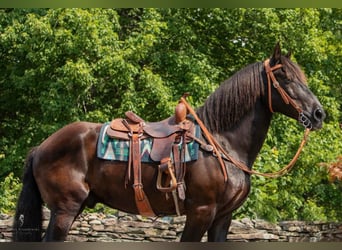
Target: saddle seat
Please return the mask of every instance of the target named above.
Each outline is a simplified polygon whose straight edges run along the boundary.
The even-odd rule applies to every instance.
[[[125,113],[127,119],[119,118],[112,120],[110,124],[110,129],[106,132],[109,136],[122,139],[129,139],[129,133],[143,133],[148,134],[143,137],[163,138],[168,137],[173,134],[177,132],[182,132],[191,128],[193,122],[186,119],[180,123],[176,123],[176,116],[172,116],[161,121],[157,122],[149,122],[147,123],[142,119],[131,111]]]
[[[129,119],[119,118],[112,120],[110,124],[110,129],[112,130],[107,131],[108,135],[114,137],[119,138],[124,137],[121,139],[128,139],[129,133],[145,133],[151,137],[156,138],[162,138],[170,136],[172,134],[183,130],[180,125],[174,123],[174,117],[170,117],[166,119],[159,122],[152,122],[146,123],[144,122],[136,123]]]

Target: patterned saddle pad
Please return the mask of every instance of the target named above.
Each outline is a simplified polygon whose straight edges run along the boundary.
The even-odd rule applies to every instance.
[[[97,157],[101,159],[107,160],[118,161],[128,161],[129,155],[129,148],[130,144],[128,140],[117,139],[109,137],[106,132],[110,124],[109,122],[104,124],[101,128],[100,133],[97,144]],[[151,162],[155,162],[151,159],[150,155],[153,145],[153,139],[152,137],[141,140],[140,145],[141,161],[146,163]],[[185,162],[193,161],[198,159],[198,154],[199,144],[193,140],[192,142],[188,143],[185,149]],[[196,124],[196,132],[195,136],[199,138],[200,132],[200,127]],[[171,159],[173,159],[172,153],[170,152]],[[183,147],[179,143],[179,148]]]

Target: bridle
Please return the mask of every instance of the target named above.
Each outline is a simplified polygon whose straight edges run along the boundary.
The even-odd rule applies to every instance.
[[[282,176],[289,172],[293,167],[299,156],[307,140],[307,138],[312,127],[311,121],[306,117],[302,110],[286,92],[280,85],[272,72],[284,66],[282,64],[278,64],[270,68],[270,59],[265,60],[264,65],[267,77],[268,93],[268,99],[269,109],[271,113],[275,113],[272,106],[272,94],[271,83],[281,96],[285,104],[291,104],[297,111],[299,115],[298,121],[305,127],[305,130],[303,138],[296,153],[293,158],[287,166],[278,171],[271,173],[261,173],[250,169],[242,162],[237,160],[230,155],[217,141],[214,137],[208,130],[192,108],[186,101],[185,97],[181,97],[180,102],[184,103],[188,111],[194,118],[201,128],[204,136],[212,147],[214,155],[217,157],[222,170],[225,183],[228,179],[227,169],[223,161],[224,160],[230,161],[232,163],[237,167],[243,171],[249,174],[253,174],[262,176],[266,177],[275,178]]]
[[[288,105],[290,104],[296,111],[297,109],[298,115],[299,115],[298,120],[305,128],[312,129],[312,125],[311,122],[303,112],[303,111],[287,93],[281,86],[274,76],[273,71],[274,71],[283,67],[283,65],[282,64],[278,64],[272,67],[270,65],[270,59],[268,59],[264,61],[264,63],[265,71],[267,76],[268,94],[268,103],[269,109],[271,113],[275,113],[274,112],[272,105],[272,91],[271,86],[272,86],[277,90],[285,104]]]

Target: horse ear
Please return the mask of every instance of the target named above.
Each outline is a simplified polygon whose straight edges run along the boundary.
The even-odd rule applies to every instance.
[[[276,46],[275,46],[272,58],[275,64],[279,63],[281,58],[281,51],[280,44],[281,43],[277,42]]]
[[[288,53],[284,56],[286,57],[290,59],[290,58],[292,54],[291,50],[290,52],[289,50]]]

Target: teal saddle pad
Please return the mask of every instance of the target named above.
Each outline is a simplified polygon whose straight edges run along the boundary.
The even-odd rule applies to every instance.
[[[107,135],[106,131],[111,124],[108,122],[101,127],[100,133],[97,144],[97,157],[101,159],[115,161],[128,161],[129,153],[130,141],[120,139],[112,138]],[[151,159],[150,155],[153,145],[153,138],[151,137],[140,141],[141,162],[149,163],[150,162],[155,162]],[[194,141],[186,144],[185,151],[185,157],[184,162],[188,162],[197,160],[198,156],[199,144]],[[196,132],[195,136],[199,137],[201,132],[200,127],[196,124]],[[181,144],[179,144],[179,149],[183,148]],[[171,160],[173,158],[171,151],[170,153]]]

